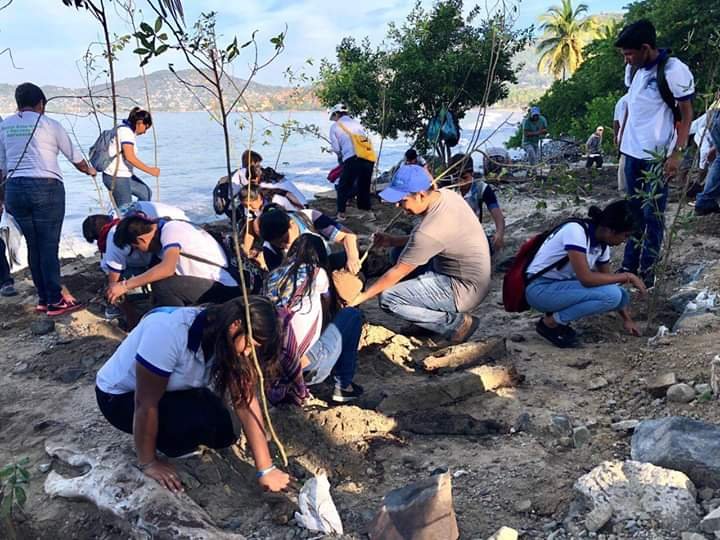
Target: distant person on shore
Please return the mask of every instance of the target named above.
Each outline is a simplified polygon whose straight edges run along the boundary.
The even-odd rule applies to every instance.
[[[505,166],[511,163],[509,152],[505,148],[499,147],[489,147],[483,153],[483,175],[486,177],[491,174],[499,175]]]
[[[150,113],[135,106],[130,112],[128,117],[115,131],[115,136],[110,140],[108,148],[109,156],[113,159],[109,166],[103,171],[103,183],[112,194],[115,203],[119,209],[131,203],[133,195],[138,201],[150,201],[152,197],[152,192],[149,186],[133,173],[134,167],[154,177],[160,177],[160,168],[146,165],[136,154],[136,137],[145,134],[152,126],[152,118]],[[120,151],[118,156],[118,147]]]
[[[98,173],[85,161],[60,123],[44,115],[47,100],[42,90],[32,83],[23,83],[15,89],[17,112],[4,120],[0,126],[0,183],[5,182],[5,208],[16,220],[27,242],[28,260],[32,277],[38,296],[36,311],[52,316],[57,316],[85,307],[69,296],[62,295],[59,254],[59,243],[65,212],[65,191],[57,154],[62,153],[80,172],[94,176]]]
[[[668,195],[668,181],[676,176],[688,141],[688,133],[693,116],[692,99],[695,93],[694,78],[688,67],[678,59],[670,56],[668,51],[657,49],[655,28],[649,20],[640,20],[623,28],[614,45],[622,50],[626,65],[625,83],[629,87],[627,121],[624,127],[620,150],[625,156],[625,171],[628,195],[635,213],[642,218],[642,224],[633,241],[627,242],[621,272],[639,273],[647,288],[654,286],[656,262],[659,258],[664,234],[664,216]],[[667,155],[662,178],[649,179],[643,174],[652,170],[655,162],[651,152]]]
[[[625,166],[625,157],[620,151],[623,131],[625,122],[627,118],[627,103],[628,95],[626,92],[617,102],[614,109],[613,125],[614,137],[614,143],[618,151],[618,171],[617,175],[618,179],[618,190],[622,193],[626,193]]]
[[[246,306],[241,298],[220,305],[204,308],[179,308],[151,311],[123,341],[97,374],[95,391],[99,410],[112,426],[133,436],[138,468],[147,476],[173,492],[183,492],[182,481],[174,466],[157,453],[173,458],[195,453],[201,446],[217,449],[229,447],[238,440],[226,403],[231,404],[239,420],[255,463],[257,483],[267,491],[280,491],[288,485],[289,475],[273,465],[268,446],[262,411],[255,392],[258,378],[253,364],[250,340],[246,326]],[[250,295],[248,305],[255,349],[266,380],[275,370],[280,339],[276,310],[267,299]]]
[[[547,134],[548,122],[541,114],[539,107],[531,107],[528,115],[523,122],[523,148],[527,155],[527,159],[530,165],[535,165],[539,163],[541,152],[540,146],[542,138]]]
[[[493,236],[488,235],[488,242],[491,249],[491,255],[503,249],[504,245],[505,219],[496,195],[492,187],[481,179],[474,179],[474,163],[471,157],[467,157],[463,154],[456,154],[450,159],[449,167],[464,160],[464,165],[459,173],[458,188],[460,193],[471,208],[481,223],[483,218],[483,205],[488,208],[495,225],[495,232]]]
[[[380,294],[380,308],[394,316],[442,336],[454,343],[463,343],[474,333],[480,321],[468,313],[477,307],[488,293],[490,282],[490,261],[489,248],[483,227],[470,207],[458,193],[447,189],[437,190],[433,188],[431,175],[423,168],[415,165],[405,165],[399,169],[388,188],[379,193],[382,199],[397,205],[411,216],[420,216],[422,220],[409,236],[397,236],[381,233],[375,233],[375,245],[381,247],[404,247],[396,264],[364,292],[357,296],[350,304],[357,306]]]
[[[101,255],[100,267],[108,277],[107,286],[143,273],[150,267],[153,257],[152,253],[136,250],[129,246],[122,248],[118,247],[114,241],[115,233],[120,219],[106,214],[95,214],[87,217],[82,224],[83,235],[87,242],[92,243],[97,242],[98,249]],[[126,216],[139,213],[151,219],[167,218],[188,221],[188,216],[178,208],[163,203],[146,201],[138,201],[127,207]],[[109,320],[123,315],[130,329],[137,325],[137,312],[127,298],[117,305],[108,305],[105,310],[105,317]]]
[[[336,185],[337,195],[337,212],[336,219],[343,222],[346,218],[346,207],[348,202],[356,196],[358,209],[366,212],[362,220],[375,222],[376,218],[372,210],[372,205],[370,192],[373,170],[377,158],[365,128],[356,120],[350,116],[345,104],[338,103],[330,111],[330,119],[333,123],[330,129],[329,137],[333,151],[337,154],[338,160],[343,166],[341,175]]]
[[[297,212],[287,212],[281,208],[273,208],[260,215],[259,226],[260,235],[264,242],[263,247],[264,260],[269,272],[281,265],[289,248],[301,234],[309,233],[317,235],[324,239],[326,243],[334,243],[343,245],[343,251],[329,254],[329,263],[331,270],[346,269],[353,274],[357,274],[360,270],[359,254],[357,243],[357,236],[351,231],[317,210],[308,209]]]
[[[289,323],[282,325],[286,328],[280,360],[282,369],[277,378],[271,382],[269,396],[272,403],[287,402],[300,404],[310,395],[305,386],[319,384],[333,374],[335,385],[331,400],[337,403],[345,403],[357,399],[363,392],[363,388],[353,382],[358,359],[358,349],[363,323],[362,313],[358,308],[341,307],[331,277],[332,272],[324,242],[319,236],[306,233],[299,236],[290,247],[285,262],[268,276],[266,284],[266,295],[280,309],[287,310]]]
[[[602,126],[598,126],[593,134],[588,139],[586,143],[586,151],[587,155],[586,164],[586,168],[589,169],[594,165],[598,169],[602,168],[603,163],[602,148],[602,142],[604,127]]]
[[[568,222],[551,234],[541,246],[527,269],[529,283],[526,289],[527,302],[532,308],[544,313],[536,325],[537,332],[556,346],[565,348],[577,346],[577,336],[569,324],[582,318],[616,310],[622,319],[626,330],[632,335],[640,337],[640,331],[631,317],[629,309],[629,295],[620,285],[630,283],[644,294],[647,290],[641,279],[631,272],[611,273],[610,262],[610,246],[617,246],[628,241],[637,228],[638,223],[629,202],[624,200],[611,203],[603,210],[592,206],[589,211],[590,219],[582,222]]]
[[[193,224],[181,221],[153,220],[138,214],[123,218],[117,225],[113,241],[119,249],[130,247],[145,253],[153,253],[161,261],[142,274],[110,284],[107,291],[107,300],[114,305],[132,289],[152,284],[154,306],[189,306],[207,303],[221,303],[236,297],[243,292],[229,270],[229,264],[224,250],[210,234]]]

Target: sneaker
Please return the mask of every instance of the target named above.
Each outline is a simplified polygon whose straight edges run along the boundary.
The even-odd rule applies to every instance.
[[[572,348],[577,346],[577,342],[576,337],[567,330],[567,328],[560,325],[556,328],[551,328],[546,325],[542,317],[541,316],[536,325],[536,330],[538,334],[546,339],[559,348]]]
[[[47,313],[48,309],[47,304],[42,303],[38,303],[35,308],[35,312],[38,313]]]
[[[354,383],[350,384],[351,389],[345,389],[341,388],[336,385],[334,389],[332,397],[332,401],[336,403],[345,403],[353,401],[359,398],[364,392],[363,387]]]
[[[117,306],[113,305],[108,305],[105,309],[104,315],[105,319],[111,320],[121,318],[122,314],[120,310]]]
[[[450,342],[454,344],[459,344],[465,342],[476,331],[479,326],[479,319],[473,316],[468,315],[464,315],[464,320],[458,329],[450,336]]]
[[[703,207],[698,207],[696,204],[694,212],[696,216],[705,216],[720,213],[720,206],[716,204],[711,206]]]
[[[15,288],[13,283],[7,283],[1,287],[0,288],[0,296],[6,297],[10,297],[15,296],[18,294],[17,290]]]
[[[84,304],[74,301],[69,302],[69,301],[62,299],[59,303],[55,304],[51,304],[47,306],[47,315],[53,317],[58,316],[80,310],[85,308]]]

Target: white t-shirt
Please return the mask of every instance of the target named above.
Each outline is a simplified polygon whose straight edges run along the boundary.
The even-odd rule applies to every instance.
[[[293,310],[293,315],[290,323],[292,327],[294,335],[299,342],[308,339],[307,348],[311,347],[320,337],[323,325],[322,322],[323,314],[321,297],[325,295],[329,294],[329,282],[327,274],[324,269],[319,269],[315,279],[312,290],[308,295],[307,293]]]
[[[174,206],[165,203],[146,201],[135,201],[123,209],[123,217],[132,212],[141,212],[150,218],[154,219],[165,218],[176,220],[190,221],[184,211]]]
[[[131,145],[134,147],[136,143],[136,136],[133,130],[127,124],[123,124],[116,129],[116,137],[112,138],[109,148],[109,156],[114,158],[108,167],[103,172],[108,175],[123,178],[128,178],[132,176],[132,171],[121,155],[117,157],[117,147],[119,143],[121,153],[124,145]],[[117,166],[117,172],[114,170]]]
[[[58,160],[58,154],[62,153],[71,163],[79,163],[83,161],[82,155],[72,142],[68,134],[59,122],[43,114],[39,119],[40,114],[30,111],[16,113],[6,118],[0,125],[0,168],[6,176],[40,178],[53,178],[62,181],[62,175]],[[27,144],[27,151],[23,155]],[[32,139],[27,143],[32,134]],[[33,133],[36,123],[37,127]]]
[[[340,157],[343,162],[356,155],[352,141],[348,133],[337,124],[341,122],[344,127],[348,129],[350,133],[367,136],[366,131],[360,123],[352,117],[345,115],[332,124],[329,134],[332,150]]]
[[[185,276],[192,276],[215,281],[227,286],[234,287],[238,285],[231,275],[223,267],[227,267],[228,263],[226,256],[222,248],[209,233],[189,223],[181,221],[167,221],[161,220],[157,223],[160,228],[160,241],[162,249],[161,257],[168,248],[179,247],[181,252],[176,267],[176,275]],[[183,256],[183,252],[206,260],[215,264],[202,262]]]
[[[593,225],[589,225],[589,234],[585,233],[583,226],[577,223],[568,223],[547,238],[541,246],[527,270],[528,275],[536,274],[567,256],[569,251],[577,251],[586,254],[589,267],[592,269],[599,265],[610,262],[610,250],[608,246],[604,247],[598,243],[593,243],[590,238],[595,236],[592,231]],[[548,271],[541,277],[557,280],[569,280],[576,279],[576,275],[569,262],[560,268]]]
[[[113,272],[120,274],[129,267],[138,268],[145,268],[149,266],[152,260],[152,254],[140,251],[129,246],[122,248],[118,247],[114,242],[114,235],[116,231],[117,224],[109,230],[106,241],[106,251],[102,256],[100,265],[102,270],[107,274]]]
[[[623,127],[625,121],[625,117],[627,109],[627,102],[628,94],[626,93],[618,100],[614,108],[613,120],[619,123],[619,132],[614,135],[620,139],[622,137]]]
[[[625,81],[629,89],[627,96],[628,119],[624,130],[620,149],[623,154],[640,159],[652,159],[652,155],[647,151],[670,153],[673,149],[676,137],[672,112],[663,100],[659,90],[657,75],[657,61],[653,66],[638,69],[631,81],[631,67],[626,65]],[[695,93],[694,78],[688,67],[676,58],[671,58],[666,62],[665,72],[667,83],[674,97],[679,101],[691,99]]]
[[[198,315],[203,311],[199,308],[160,308],[149,313],[121,343],[114,353],[98,372],[96,378],[97,387],[103,392],[116,395],[136,391],[136,365],[139,363],[155,374],[168,378],[167,391],[175,391],[205,387],[209,384],[211,361],[206,362],[201,345],[203,326],[203,319],[198,319]]]
[[[299,202],[304,206],[307,204],[307,199],[291,180],[283,180],[275,183],[269,182],[259,182],[259,188],[283,190],[292,193]],[[238,195],[242,187],[248,186],[247,169],[243,168],[237,170],[232,176],[231,181],[234,196]],[[296,211],[299,209],[288,200],[285,196],[278,194],[274,194],[271,200],[271,202],[279,205],[288,211]]]

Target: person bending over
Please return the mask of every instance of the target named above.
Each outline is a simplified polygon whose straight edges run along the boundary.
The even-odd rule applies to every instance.
[[[233,196],[242,198],[241,189],[249,185],[261,192],[264,198],[290,211],[306,208],[307,200],[300,190],[296,187],[294,183],[271,169],[275,176],[275,181],[269,181],[262,167],[263,157],[258,152],[246,150],[241,156],[242,168],[235,171],[231,178]]]
[[[357,364],[358,348],[363,322],[362,311],[352,307],[340,308],[330,276],[329,261],[324,242],[317,235],[305,233],[299,236],[289,249],[285,263],[269,275],[266,285],[266,295],[281,309],[285,309],[289,320],[284,338],[284,345],[281,357],[282,373],[271,387],[270,398],[272,402],[290,401],[300,404],[309,396],[304,383],[311,385],[322,383],[332,372],[335,383],[332,400],[339,403],[353,401],[363,393],[362,387],[352,382]]]
[[[301,234],[308,233],[317,234],[328,242],[341,244],[344,248],[343,252],[334,253],[329,256],[331,270],[337,270],[345,267],[353,274],[357,274],[360,270],[357,236],[348,229],[340,225],[332,219],[318,211],[309,209],[296,212],[288,212],[276,207],[262,213],[259,222],[260,237],[264,240],[263,253],[268,270],[272,271],[281,264],[289,247]]]
[[[465,160],[460,173],[458,189],[481,223],[483,216],[483,205],[485,205],[490,213],[495,224],[495,235],[487,237],[491,250],[491,255],[501,250],[504,246],[505,219],[494,191],[490,185],[481,180],[474,180],[474,164],[471,157],[467,157],[463,154],[457,154],[451,158],[450,166],[460,161]]]
[[[126,338],[99,371],[96,378],[96,399],[100,411],[112,426],[134,437],[138,468],[146,475],[172,491],[182,491],[183,487],[174,466],[158,455],[158,451],[168,457],[179,457],[195,451],[202,445],[212,448],[226,448],[237,440],[230,414],[224,403],[228,397],[242,426],[255,462],[257,482],[266,490],[280,491],[288,485],[289,475],[273,466],[268,448],[262,412],[256,395],[257,375],[251,355],[251,346],[246,327],[246,306],[241,298],[223,304],[206,308],[161,308],[151,311]],[[254,345],[262,369],[270,374],[275,363],[280,338],[275,307],[265,298],[250,295],[248,304]]]
[[[422,328],[439,334],[455,343],[461,343],[471,336],[478,327],[479,321],[468,313],[479,305],[488,293],[490,281],[490,259],[488,242],[481,223],[461,196],[454,191],[433,189],[430,175],[424,168],[414,165],[407,165],[399,168],[389,187],[380,193],[380,198],[397,205],[410,215],[420,216],[422,220],[409,236],[375,235],[375,245],[391,247],[405,246],[397,263],[364,292],[357,296],[350,304],[358,305],[378,295],[382,309]],[[400,283],[413,272],[419,276]]]
[[[115,233],[120,219],[104,214],[95,214],[87,217],[82,223],[83,237],[90,243],[97,242],[98,249],[101,255],[100,265],[102,270],[108,277],[108,286],[141,274],[150,267],[152,260],[152,253],[135,250],[131,246],[119,247],[114,242]],[[139,201],[127,207],[126,216],[138,212],[151,219],[167,218],[185,220],[189,219],[182,210],[166,204],[146,201]],[[117,306],[110,304],[106,309],[106,318],[111,319],[123,315],[131,330],[137,324],[138,316],[133,304],[125,298]]]
[[[130,290],[152,283],[153,303],[158,306],[184,306],[205,303],[220,303],[241,295],[241,288],[228,270],[228,260],[222,247],[210,234],[193,224],[181,221],[152,220],[141,215],[131,215],[119,221],[114,237],[114,244],[121,249],[130,247],[145,253],[151,253],[160,258],[160,262],[143,273],[125,280],[110,284],[107,291],[107,300],[114,304]]]
[[[112,138],[108,147],[109,155],[113,159],[109,166],[103,171],[103,182],[107,189],[111,192],[116,205],[119,209],[131,203],[133,195],[140,201],[150,201],[152,197],[152,190],[132,172],[136,168],[154,177],[160,177],[160,168],[146,165],[136,154],[136,137],[145,134],[152,126],[152,118],[150,113],[135,106],[130,112],[128,118],[115,130],[115,137]]]
[[[615,201],[602,210],[592,206],[589,211],[590,220],[582,223],[570,222],[563,225],[544,241],[527,270],[527,275],[530,282],[526,290],[528,305],[545,314],[536,325],[537,332],[555,345],[562,348],[572,347],[577,344],[576,334],[569,323],[589,316],[617,310],[623,321],[625,329],[634,336],[640,336],[640,331],[630,315],[628,294],[620,285],[631,284],[644,294],[647,288],[639,277],[630,272],[610,273],[610,246],[618,246],[627,241],[639,226],[629,201]]]

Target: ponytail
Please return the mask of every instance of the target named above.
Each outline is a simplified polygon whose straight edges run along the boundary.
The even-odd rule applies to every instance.
[[[152,125],[152,118],[150,113],[136,106],[132,108],[127,119],[127,122],[134,131],[136,125],[138,121],[142,121],[143,124],[149,129]]]
[[[606,227],[616,233],[634,232],[639,228],[638,223],[638,218],[634,212],[629,202],[625,200],[619,200],[611,203],[602,210],[596,206],[591,206],[588,211],[588,215],[593,225]]]

